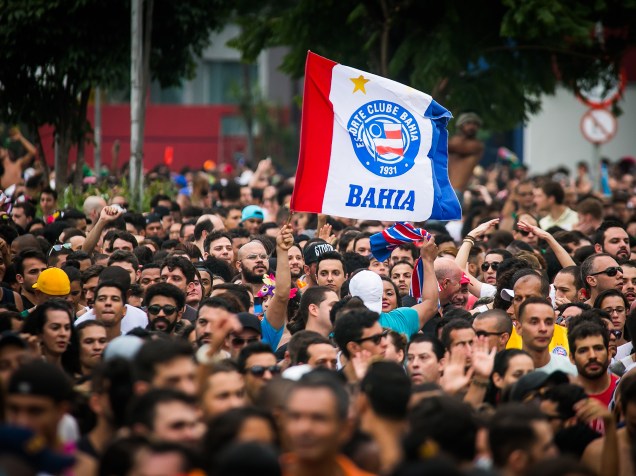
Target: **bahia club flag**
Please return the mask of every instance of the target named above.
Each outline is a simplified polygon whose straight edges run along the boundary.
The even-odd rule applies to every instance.
[[[306,65],[302,117],[300,152],[291,209],[297,211],[319,213],[351,218],[391,221],[455,220],[461,218],[461,208],[448,178],[448,134],[445,128],[452,115],[428,95],[397,82],[340,64],[309,52]]]

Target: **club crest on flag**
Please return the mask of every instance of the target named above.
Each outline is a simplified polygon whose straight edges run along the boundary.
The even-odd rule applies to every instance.
[[[353,113],[348,122],[347,126],[355,153],[361,164],[369,171],[380,177],[399,176],[411,170],[420,146],[420,132],[416,120],[409,111],[392,102],[377,100],[364,104]]]

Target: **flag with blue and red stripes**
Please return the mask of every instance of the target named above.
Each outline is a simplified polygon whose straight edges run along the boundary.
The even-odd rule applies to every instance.
[[[390,256],[392,251],[402,244],[407,243],[417,243],[431,238],[431,234],[421,228],[414,227],[411,223],[405,222],[400,222],[395,225],[371,236],[370,241],[372,255],[379,261],[386,261]],[[421,293],[424,277],[423,264],[420,257],[415,262],[411,283],[410,295],[420,302],[421,300]]]

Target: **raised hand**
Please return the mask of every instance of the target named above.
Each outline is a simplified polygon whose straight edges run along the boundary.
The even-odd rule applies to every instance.
[[[362,350],[357,352],[351,357],[350,362],[354,370],[357,380],[359,381],[363,379],[367,372],[372,360],[372,354],[367,350]]]
[[[472,367],[466,371],[466,355],[460,352],[449,353],[448,350],[445,355],[445,359],[443,374],[440,380],[440,385],[445,392],[451,394],[455,394],[468,386],[472,378],[474,371]]]
[[[498,224],[500,220],[498,217],[494,219],[490,220],[479,225],[468,234],[475,239],[478,239],[485,235],[491,228],[495,228]]]
[[[420,248],[420,255],[423,260],[431,262],[434,262],[437,257],[438,253],[438,248],[435,243],[435,239],[432,234],[429,240],[425,239],[424,240]]]
[[[522,231],[531,232],[540,239],[545,239],[551,237],[552,235],[546,231],[536,226],[531,225],[521,220],[517,224],[517,228]]]
[[[496,348],[489,349],[488,346],[487,337],[484,336],[477,338],[473,345],[472,356],[472,368],[474,371],[474,375],[481,378],[489,379],[493,371]]]
[[[283,225],[278,234],[276,238],[276,244],[279,249],[286,252],[294,245],[294,240],[292,231],[292,227],[289,225]]]

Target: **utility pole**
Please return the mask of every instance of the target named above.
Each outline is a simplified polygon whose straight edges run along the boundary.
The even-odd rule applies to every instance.
[[[132,0],[131,5],[131,96],[130,100],[131,112],[131,137],[130,148],[131,152],[130,163],[130,189],[131,203],[137,211],[142,212],[142,178],[143,162],[141,118],[144,96],[142,76],[143,72],[143,53],[142,48],[143,26],[143,0]]]

